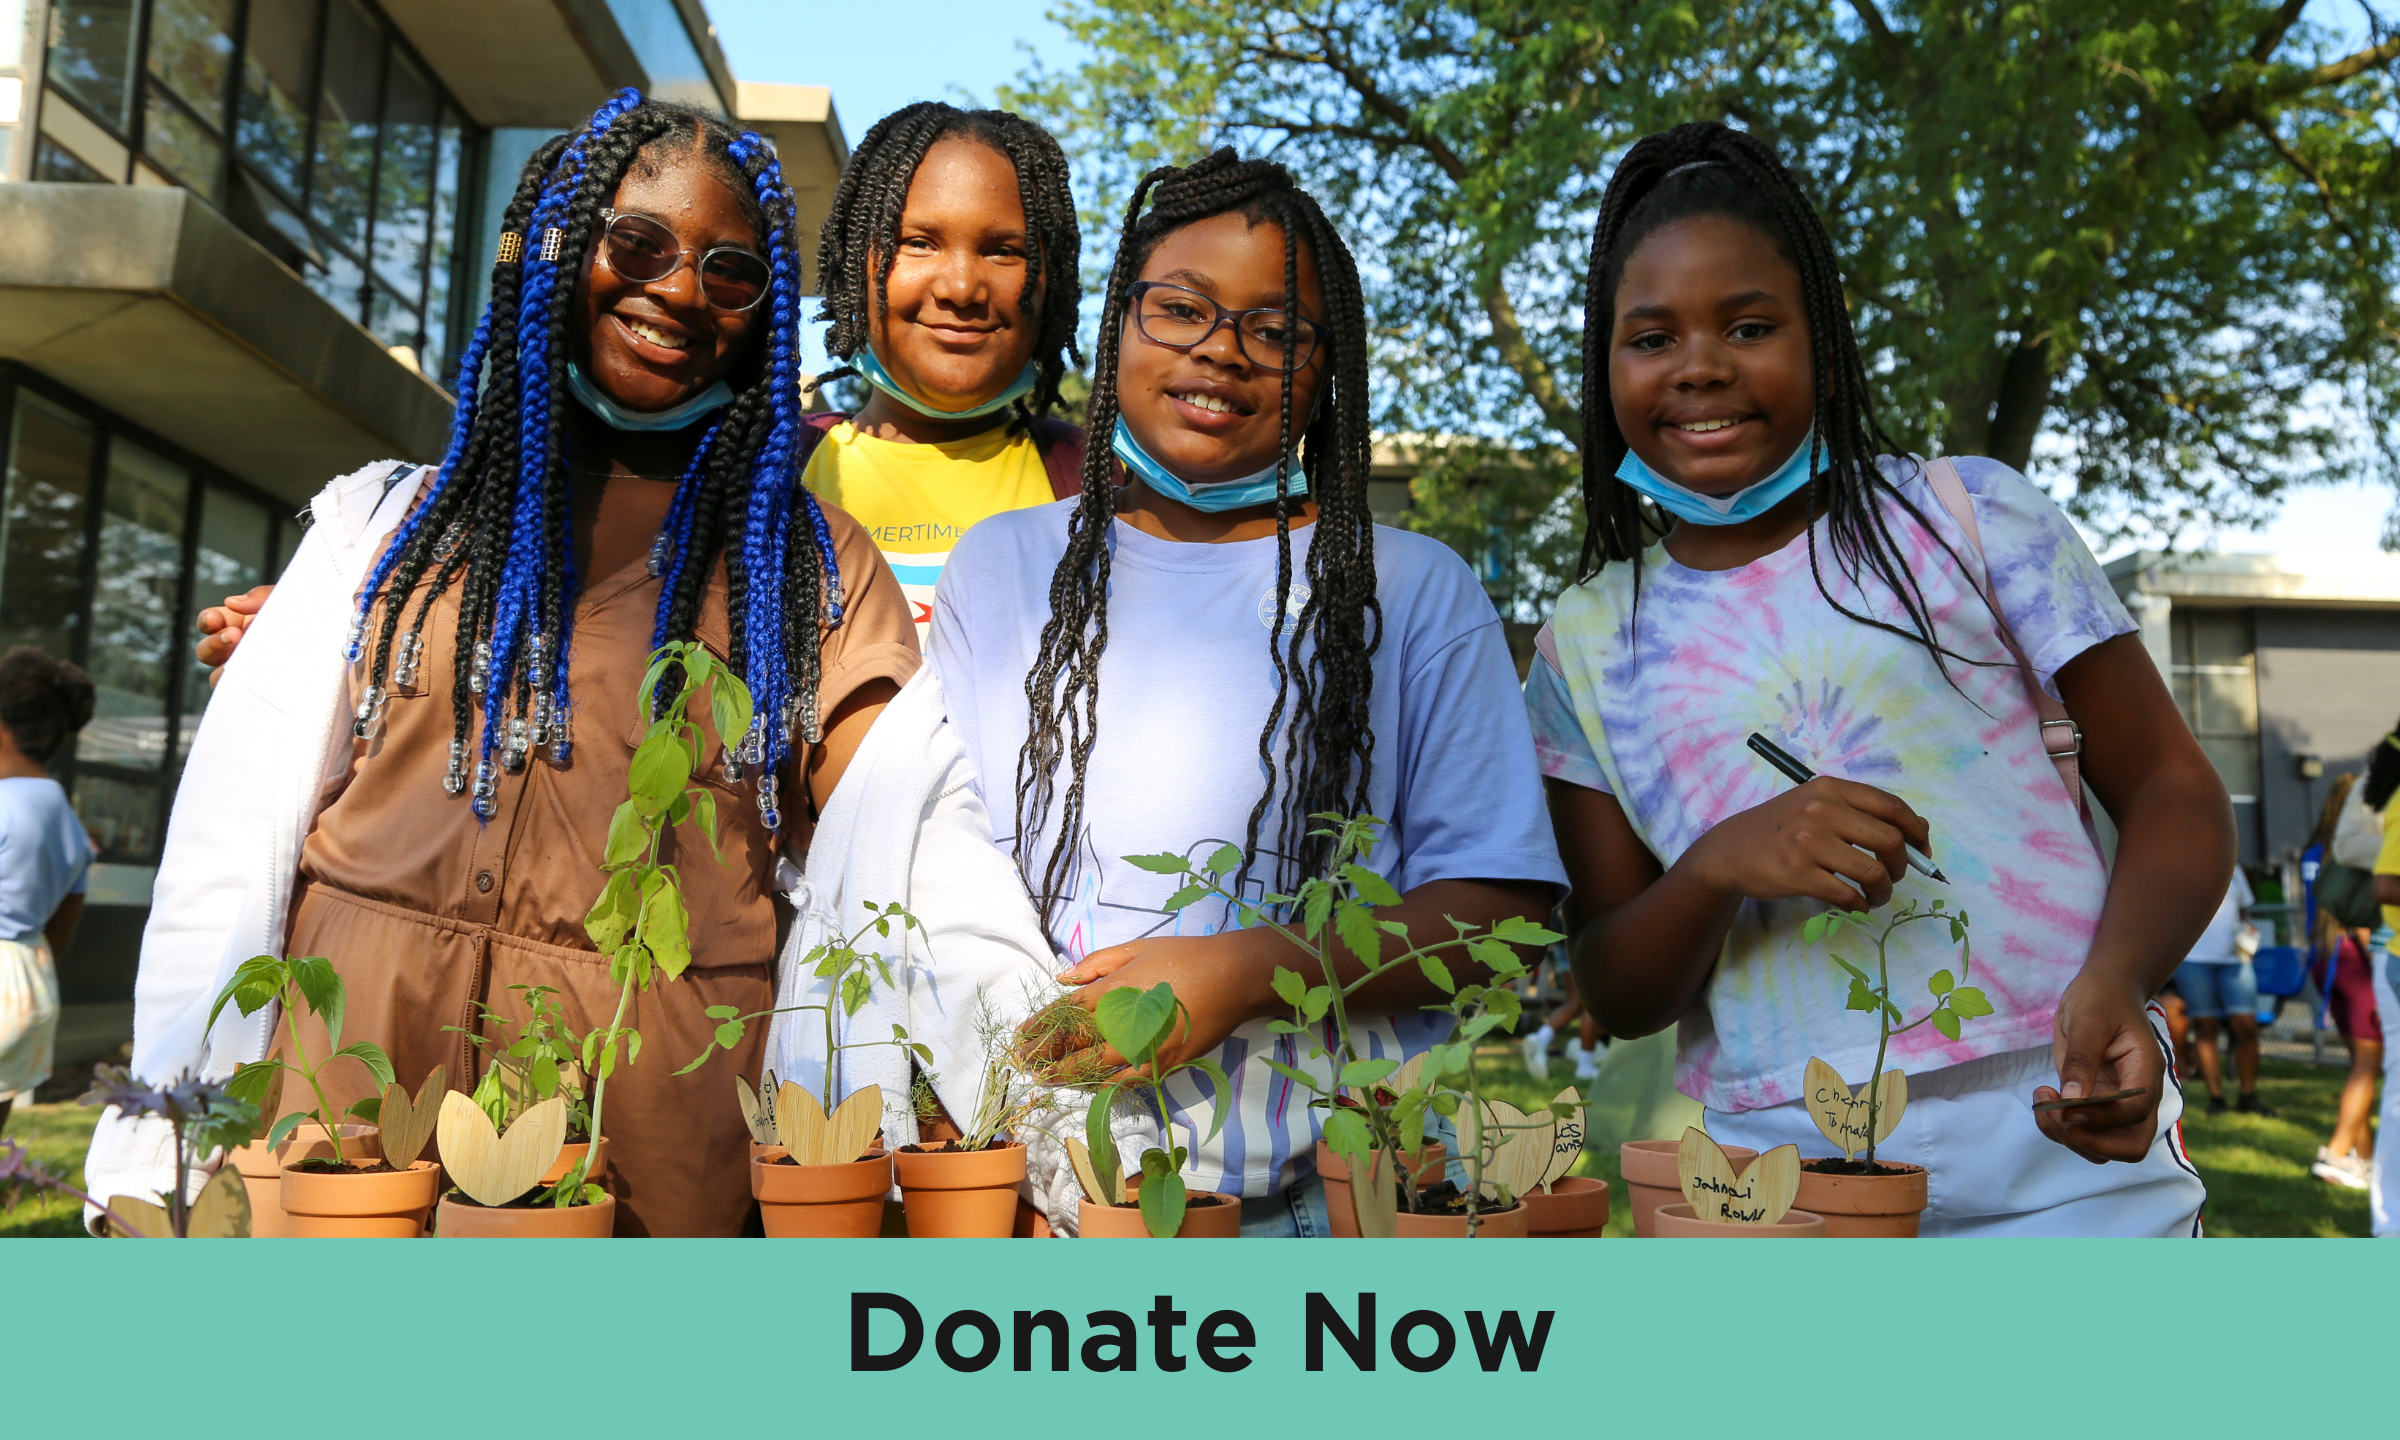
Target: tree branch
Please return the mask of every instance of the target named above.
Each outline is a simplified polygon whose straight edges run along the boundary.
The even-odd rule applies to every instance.
[[[1887,63],[1896,65],[1905,58],[1905,47],[1896,34],[1892,31],[1873,0],[1850,0],[1851,7],[1858,16],[1880,56]]]
[[[1502,360],[1517,372],[1548,423],[1565,437],[1571,446],[1581,446],[1581,415],[1579,406],[1565,396],[1549,363],[1525,337],[1498,266],[1494,267],[1481,295]]]
[[[2287,100],[2316,89],[2340,83],[2400,58],[2400,35],[2326,64],[2264,77],[2235,88],[2219,88],[2194,104],[2194,114],[2211,137],[2249,121],[2252,112],[2271,102]]]
[[[2263,64],[2271,58],[2292,26],[2296,23],[2305,7],[2307,0],[2285,0],[2275,19],[2263,27],[2252,49],[2250,58],[2255,62]]]

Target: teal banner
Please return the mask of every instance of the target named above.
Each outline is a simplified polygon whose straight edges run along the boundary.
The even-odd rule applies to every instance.
[[[1849,1435],[1868,1425],[1942,1436],[2078,1433],[2113,1423],[2234,1433],[2293,1421],[2389,1434],[2379,1387],[2305,1379],[2381,1374],[2400,1285],[2400,1248],[2361,1242],[1979,1242],[1780,1244],[1395,1242],[1104,1245],[1098,1242],[15,1242],[0,1252],[0,1434],[177,1436],[291,1429],[325,1435],[820,1435],[837,1423],[891,1436],[1279,1434],[1294,1424],[1415,1437],[1566,1433]]]

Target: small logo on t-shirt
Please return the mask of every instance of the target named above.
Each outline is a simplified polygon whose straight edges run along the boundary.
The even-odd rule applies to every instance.
[[[1312,594],[1311,586],[1296,578],[1292,582],[1284,612],[1285,618],[1284,632],[1287,636],[1295,630],[1300,616]],[[1275,588],[1271,584],[1262,594],[1257,602],[1256,615],[1262,627],[1271,631],[1275,630]]]

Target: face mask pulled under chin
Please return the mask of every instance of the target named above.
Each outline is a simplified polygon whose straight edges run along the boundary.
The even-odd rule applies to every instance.
[[[1272,503],[1277,499],[1277,465],[1271,465],[1252,475],[1229,481],[1191,483],[1174,474],[1143,449],[1122,416],[1118,417],[1112,438],[1112,453],[1154,491],[1205,513],[1219,513]],[[1294,456],[1282,466],[1288,496],[1295,501],[1308,493],[1307,479]]]

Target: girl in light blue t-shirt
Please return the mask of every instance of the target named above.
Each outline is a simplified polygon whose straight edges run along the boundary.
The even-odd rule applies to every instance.
[[[1547,827],[1527,724],[1497,614],[1460,558],[1428,538],[1375,526],[1368,510],[1367,334],[1355,264],[1332,227],[1282,166],[1221,151],[1191,167],[1153,172],[1137,194],[1106,293],[1088,423],[1126,466],[1121,489],[1107,448],[1090,448],[1080,498],[987,518],[961,540],[939,584],[931,647],[1001,844],[1011,847],[1085,1005],[1110,988],[1171,982],[1194,1022],[1178,1056],[1213,1055],[1231,1080],[1226,1095],[1188,1070],[1170,1080],[1169,1107],[1194,1189],[1244,1197],[1250,1233],[1324,1234],[1310,1096],[1258,1060],[1307,1067],[1306,1048],[1267,1027],[1288,1010],[1268,982],[1299,953],[1273,932],[1240,929],[1222,904],[1163,913],[1175,883],[1123,862],[1126,855],[1242,849],[1250,895],[1289,888],[1324,865],[1311,813],[1377,814],[1392,828],[1366,860],[1403,894],[1390,916],[1422,935],[1548,913],[1563,877]],[[1419,1054],[1447,1032],[1419,1008],[1444,998],[1412,965],[1351,1001],[1381,1055]]]
[[[92,716],[95,689],[83,671],[27,645],[0,656],[0,1128],[18,1096],[28,1095],[50,1077],[59,1005],[54,955],[66,947],[80,918],[93,848],[59,784],[47,775],[45,766]]]

